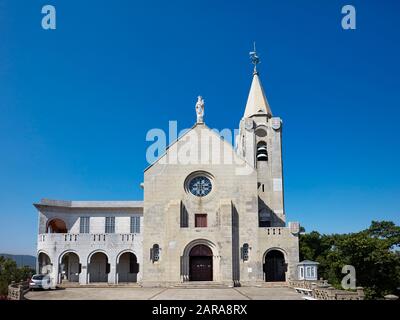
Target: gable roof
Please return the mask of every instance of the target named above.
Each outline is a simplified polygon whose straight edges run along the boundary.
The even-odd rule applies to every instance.
[[[238,157],[237,153],[235,152],[234,147],[230,143],[225,140],[216,132],[210,128],[204,123],[197,123],[193,126],[183,134],[177,138],[174,142],[167,146],[165,152],[161,155],[152,163],[144,169],[144,173],[145,172],[157,163],[164,157],[165,157],[171,147],[172,147],[190,133],[198,127],[202,127],[210,132],[221,140],[223,144],[224,144],[229,147],[234,155]],[[247,162],[244,159],[240,157],[240,158],[243,162]]]

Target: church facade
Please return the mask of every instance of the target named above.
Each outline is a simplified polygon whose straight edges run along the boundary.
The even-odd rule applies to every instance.
[[[38,273],[49,273],[53,285],[69,282],[74,282],[83,285],[102,282],[113,284],[138,283],[143,286],[168,286],[188,282],[234,286],[243,285],[260,285],[266,282],[283,282],[296,278],[296,269],[299,258],[298,240],[299,226],[297,222],[285,223],[282,157],[282,120],[273,116],[260,81],[258,72],[254,69],[252,82],[243,117],[240,121],[235,147],[204,123],[204,102],[200,96],[196,105],[197,120],[194,126],[170,145],[162,155],[144,171],[144,201],[75,201],[43,200],[35,205],[39,212],[38,249]]]

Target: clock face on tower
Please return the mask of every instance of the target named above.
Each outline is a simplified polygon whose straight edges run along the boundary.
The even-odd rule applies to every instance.
[[[196,196],[201,197],[208,195],[211,192],[212,188],[212,184],[209,178],[208,178],[204,176],[197,176],[190,180],[190,181],[188,185],[188,188],[191,193]]]

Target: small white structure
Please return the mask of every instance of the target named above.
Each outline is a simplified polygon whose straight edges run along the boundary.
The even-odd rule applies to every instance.
[[[304,260],[297,264],[298,274],[298,280],[317,280],[318,278],[318,272],[317,274],[318,268],[318,262],[316,262],[308,260]]]

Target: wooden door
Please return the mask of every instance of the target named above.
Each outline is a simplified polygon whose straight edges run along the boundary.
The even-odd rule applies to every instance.
[[[265,265],[264,263],[265,280],[268,282],[281,281],[285,281],[285,278],[286,266],[283,254],[278,251],[274,250],[270,252],[266,255]]]
[[[190,257],[190,281],[212,281],[213,279],[212,261],[212,257],[206,256],[192,256],[194,257]]]

